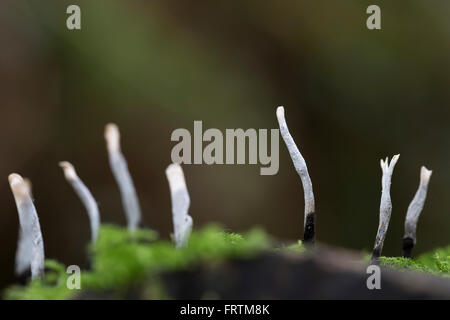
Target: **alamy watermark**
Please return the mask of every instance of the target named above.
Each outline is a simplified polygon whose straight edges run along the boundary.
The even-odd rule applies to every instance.
[[[366,19],[366,25],[369,30],[380,30],[381,28],[381,10],[379,6],[377,5],[371,5],[367,7],[366,12],[366,13],[371,15]]]
[[[379,266],[377,265],[369,265],[366,270],[366,273],[371,275],[367,278],[366,283],[366,285],[369,290],[373,290],[375,289],[380,290],[381,288],[381,270]]]
[[[77,5],[69,5],[66,10],[66,13],[70,15],[66,18],[66,25],[68,30],[80,30],[81,28],[81,10],[79,6]]]
[[[79,266],[77,265],[71,265],[67,267],[66,272],[66,273],[71,275],[67,277],[66,283],[66,287],[70,290],[80,290],[81,288],[81,270]]]
[[[194,121],[194,132],[192,137],[191,132],[184,128],[179,128],[173,131],[171,135],[171,141],[179,142],[172,148],[171,159],[173,163],[188,164],[252,164],[261,164],[260,175],[276,175],[279,169],[279,129],[261,129],[257,130],[251,128],[244,131],[243,129],[226,129],[224,135],[220,129],[210,128],[203,132],[203,125],[202,121]],[[269,150],[269,135],[270,137],[270,153]],[[208,142],[204,147],[204,142]]]

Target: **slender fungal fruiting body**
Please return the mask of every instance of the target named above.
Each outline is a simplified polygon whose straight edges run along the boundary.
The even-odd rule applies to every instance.
[[[43,240],[37,212],[31,196],[31,185],[29,181],[23,179],[19,174],[10,174],[8,178],[11,189],[14,196],[18,212],[20,226],[18,246],[16,253],[16,259],[15,270],[16,274],[21,274],[31,267],[31,273],[32,279],[40,277],[44,272],[44,259],[45,261]]]
[[[393,171],[398,160],[400,155],[398,154],[393,157],[389,164],[388,157],[384,162],[381,158],[380,163],[382,171],[382,192],[380,206],[380,211],[379,224],[376,238],[374,248],[372,253],[371,264],[375,264],[380,256],[381,254],[392,211],[392,204],[391,200],[390,191],[392,177]]]
[[[69,182],[80,199],[86,209],[90,220],[91,236],[91,241],[94,243],[97,239],[99,230],[100,222],[100,217],[99,212],[98,205],[90,191],[78,176],[72,164],[66,161],[64,161],[59,163],[59,166],[63,169],[66,180]]]
[[[409,205],[405,221],[405,232],[403,240],[403,257],[410,258],[412,257],[412,250],[416,242],[416,233],[417,223],[424,206],[427,195],[428,186],[432,171],[427,169],[426,167],[422,166],[420,176],[420,182],[419,187],[413,199]]]
[[[315,240],[315,201],[312,184],[305,161],[293,139],[288,129],[284,114],[284,107],[279,106],[276,112],[281,134],[288,150],[296,170],[301,179],[304,191],[304,198],[305,204],[304,215],[304,231],[303,242],[306,244],[314,244]]]
[[[177,249],[186,246],[192,229],[193,223],[192,217],[188,213],[190,203],[190,199],[185,180],[182,168],[179,164],[170,164],[166,170],[166,176],[168,180],[171,195],[172,209],[172,217],[174,229],[174,238]]]
[[[119,130],[116,124],[111,123],[105,126],[105,139],[106,139],[110,165],[112,171],[120,190],[122,203],[124,208],[127,220],[128,228],[131,231],[136,230],[141,221],[141,212],[136,192],[125,158],[121,152],[120,143],[120,135]]]

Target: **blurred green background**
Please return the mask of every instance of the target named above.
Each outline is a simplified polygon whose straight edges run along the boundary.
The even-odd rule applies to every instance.
[[[399,153],[401,157],[394,172],[392,189],[393,213],[383,253],[387,255],[400,255],[406,209],[418,186],[420,165],[425,165],[434,171],[425,208],[419,224],[417,254],[434,247],[450,244],[450,89],[450,1],[403,1],[391,2],[350,0],[290,1],[170,1],[106,0],[84,1],[2,0],[0,4],[0,191],[0,288],[14,282],[13,270],[18,228],[17,211],[7,180],[8,173],[17,172],[31,179],[45,244],[46,256],[70,264],[83,264],[90,235],[87,215],[57,165],[60,160],[71,161],[100,204],[102,222],[125,223],[118,190],[109,168],[103,136],[104,125],[111,121],[118,123],[122,133],[122,146],[137,188],[146,224],[167,238],[172,228],[169,193],[164,170],[170,162],[171,132],[178,127],[193,130],[193,120],[203,120],[204,128],[277,128],[275,108],[284,104],[290,129],[307,162],[315,190],[317,206],[317,239],[330,245],[371,250],[377,229],[381,182],[379,159]],[[303,191],[284,144],[280,139],[280,170],[276,176],[259,176],[259,165],[185,165],[184,169],[192,201],[191,212],[196,227],[214,221],[233,231],[243,231],[257,224],[284,242],[301,238],[303,231]],[[82,12],[82,31],[69,31],[66,27],[66,9],[69,4],[79,4]],[[372,32],[366,28],[366,7],[371,4],[381,5],[382,30]]]

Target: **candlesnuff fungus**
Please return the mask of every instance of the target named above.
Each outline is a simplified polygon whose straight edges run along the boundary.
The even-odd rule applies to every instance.
[[[122,202],[125,212],[127,220],[128,229],[132,231],[136,230],[141,221],[141,211],[135,189],[125,158],[121,152],[120,143],[120,135],[118,127],[116,124],[111,123],[106,125],[105,130],[105,136],[109,158],[110,166],[120,190]]]
[[[417,223],[420,215],[423,209],[424,205],[427,195],[428,185],[432,172],[422,165],[420,175],[420,182],[419,187],[415,195],[408,208],[406,217],[405,222],[405,232],[403,240],[403,257],[411,258],[412,249],[416,243],[416,233]]]
[[[288,129],[285,118],[283,106],[279,106],[276,111],[276,112],[281,134],[288,150],[296,170],[301,179],[304,191],[304,198],[305,204],[304,215],[304,233],[303,242],[306,244],[314,244],[315,240],[315,202],[312,184],[305,161],[293,139]]]
[[[70,183],[76,193],[82,202],[87,211],[90,220],[91,234],[91,241],[94,242],[97,240],[100,222],[100,218],[99,211],[97,203],[89,190],[85,185],[80,179],[77,174],[72,164],[66,161],[59,162],[59,166],[63,169],[66,180]]]
[[[379,225],[375,242],[374,248],[372,253],[371,264],[377,263],[378,258],[380,257],[389,223],[391,215],[392,209],[392,205],[390,193],[391,181],[393,171],[396,164],[400,156],[399,154],[393,157],[389,163],[387,156],[384,162],[381,158],[380,163],[382,171],[382,192],[380,206],[380,210]]]
[[[23,179],[20,175],[13,173],[8,178],[11,189],[14,196],[18,212],[20,228],[19,234],[18,247],[16,253],[15,273],[19,275],[31,267],[32,280],[44,274],[44,248],[42,235],[38,217],[31,195],[31,183],[27,180]]]
[[[190,199],[185,180],[182,168],[179,164],[170,164],[166,170],[166,176],[168,180],[171,195],[172,207],[172,217],[174,229],[174,237],[177,249],[178,248],[186,246],[192,229],[193,223],[192,217],[188,213],[190,203]]]

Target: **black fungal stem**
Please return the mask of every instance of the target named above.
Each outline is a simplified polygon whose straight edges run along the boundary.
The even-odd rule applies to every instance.
[[[315,213],[313,212],[314,213],[309,213],[306,217],[305,225],[304,230],[304,234],[302,242],[306,245],[314,245],[315,241]]]
[[[414,247],[414,241],[413,239],[409,237],[404,237],[402,243],[403,257],[406,258],[412,258],[412,251]]]

